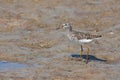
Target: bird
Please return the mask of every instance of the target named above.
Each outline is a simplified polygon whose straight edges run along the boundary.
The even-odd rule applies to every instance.
[[[69,40],[74,41],[79,43],[81,47],[80,54],[80,58],[78,59],[82,60],[83,49],[83,45],[91,42],[95,39],[97,39],[101,37],[102,37],[102,35],[94,34],[87,33],[79,31],[76,31],[72,29],[72,25],[69,23],[65,23],[63,24],[62,25],[62,26],[57,27],[56,30],[61,29],[61,28],[65,29],[66,34],[69,39]],[[88,58],[89,60],[88,56],[89,57],[90,50],[89,46],[86,46],[87,50],[86,59],[86,65],[88,62]]]

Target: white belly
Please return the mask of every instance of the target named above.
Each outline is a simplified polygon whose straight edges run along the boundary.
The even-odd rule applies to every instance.
[[[78,41],[81,43],[88,43],[92,41],[92,39],[82,39]]]

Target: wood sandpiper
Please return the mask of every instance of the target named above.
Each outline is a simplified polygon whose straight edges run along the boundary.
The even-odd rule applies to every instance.
[[[69,23],[64,23],[66,24],[61,24],[63,25],[57,28],[58,29],[62,28],[65,29],[67,37],[72,41],[76,41],[76,42],[80,43],[81,47],[80,56],[80,60],[82,60],[83,48],[83,46],[84,44],[92,42],[93,40],[97,38],[102,37],[101,35],[94,35],[89,33],[81,32],[73,30],[71,24]],[[88,56],[90,52],[90,48],[87,46],[85,47],[88,49],[86,57],[86,63],[88,63]]]

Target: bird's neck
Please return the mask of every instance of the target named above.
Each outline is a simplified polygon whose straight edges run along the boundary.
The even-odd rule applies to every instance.
[[[70,26],[69,29],[69,31],[72,31],[72,26]]]
[[[70,27],[66,29],[66,31],[67,33],[72,32],[72,27]]]
[[[72,26],[71,26],[67,28],[65,30],[66,33],[72,32]]]

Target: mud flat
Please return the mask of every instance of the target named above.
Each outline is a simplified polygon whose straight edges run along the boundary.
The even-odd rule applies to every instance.
[[[64,1],[58,0],[44,0],[0,0],[0,62],[0,80],[97,80],[119,80],[120,78],[120,35],[120,1],[118,0],[68,0]],[[100,39],[92,42],[87,45],[91,47],[91,52],[89,56],[89,63],[87,64],[83,61],[78,61],[75,59],[79,58],[80,45],[74,43],[68,40],[64,33],[64,30],[60,30],[56,31],[57,27],[66,22],[72,23],[73,29],[81,31],[85,31],[91,33],[97,34],[101,34],[104,36]],[[85,59],[86,55],[86,50],[84,47],[85,51],[82,57]]]

